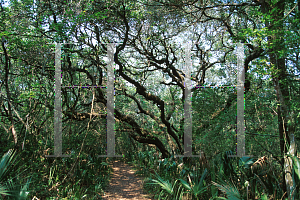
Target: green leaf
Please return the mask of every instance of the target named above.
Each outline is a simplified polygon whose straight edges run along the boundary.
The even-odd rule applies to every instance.
[[[292,158],[293,162],[294,170],[299,179],[300,179],[300,162],[298,158],[299,157],[293,156],[289,156]]]
[[[192,189],[190,185],[184,180],[183,179],[179,179],[179,180],[185,188],[191,191]]]

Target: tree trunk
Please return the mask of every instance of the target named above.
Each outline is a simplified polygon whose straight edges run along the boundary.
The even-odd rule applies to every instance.
[[[274,85],[276,91],[276,95],[279,106],[278,107],[278,124],[280,140],[280,148],[282,156],[281,160],[283,168],[284,173],[283,180],[283,190],[287,195],[290,199],[294,199],[294,193],[291,191],[295,184],[292,178],[292,171],[293,171],[291,158],[287,157],[288,151],[291,155],[295,155],[294,127],[291,123],[291,118],[289,106],[288,104],[289,100],[289,94],[287,78],[287,70],[285,62],[286,58],[279,54],[284,50],[284,40],[283,23],[285,4],[285,0],[281,0],[274,4],[269,1],[264,1],[261,7],[263,13],[270,16],[270,21],[267,20],[265,25],[269,30],[271,34],[268,37],[268,43],[270,46],[268,55],[269,54],[272,71],[272,77]],[[277,9],[275,13],[273,9]]]
[[[14,123],[14,122],[11,105],[10,103],[11,97],[10,93],[8,80],[9,78],[9,67],[10,63],[8,53],[5,46],[6,41],[4,37],[2,35],[2,42],[1,42],[4,53],[5,59],[5,80],[4,80],[7,97],[8,105],[8,109],[9,119],[11,122],[11,126],[9,130],[11,129],[14,140],[15,146],[17,143],[17,134],[15,130]]]

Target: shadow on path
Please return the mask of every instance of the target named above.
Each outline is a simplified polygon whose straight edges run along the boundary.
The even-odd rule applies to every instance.
[[[105,200],[153,200],[144,192],[143,191],[143,183],[142,178],[141,178],[134,174],[135,170],[134,172],[131,167],[122,161],[112,161],[113,169],[113,174],[109,185],[105,191],[105,196],[103,196],[103,198]]]

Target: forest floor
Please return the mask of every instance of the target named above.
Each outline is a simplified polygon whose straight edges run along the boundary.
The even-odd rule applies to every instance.
[[[132,167],[122,161],[112,161],[113,174],[110,181],[109,185],[106,189],[103,198],[105,200],[152,200],[152,198],[143,191],[143,178],[138,176],[134,174],[135,172]]]

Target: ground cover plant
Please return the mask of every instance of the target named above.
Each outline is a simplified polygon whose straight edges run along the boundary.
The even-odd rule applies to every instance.
[[[144,187],[158,199],[299,199],[299,156],[297,152],[300,136],[299,34],[300,6],[298,0],[249,0],[245,1],[209,0],[77,0],[55,1],[10,0],[0,2],[0,155],[0,199],[101,199],[109,182],[112,173],[111,162],[115,159],[123,159],[137,169],[139,174],[147,178]],[[190,153],[201,157],[178,157]],[[237,157],[237,152],[246,152]]]

